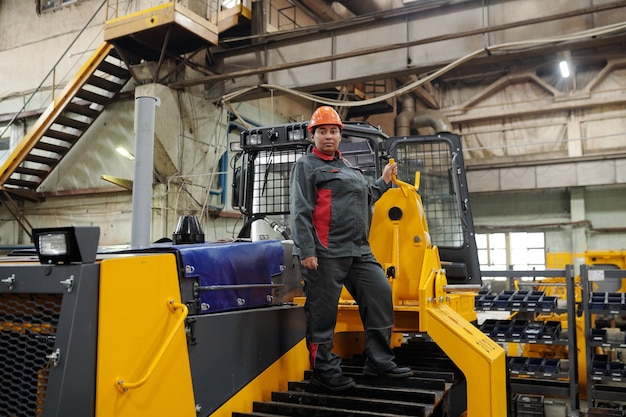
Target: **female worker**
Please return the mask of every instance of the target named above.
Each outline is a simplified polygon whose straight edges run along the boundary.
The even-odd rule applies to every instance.
[[[340,294],[344,284],[357,303],[365,331],[365,362],[364,374],[401,378],[412,375],[411,369],[396,366],[390,343],[393,321],[393,310],[391,288],[380,265],[373,256],[368,240],[370,207],[391,185],[391,175],[397,170],[396,165],[386,164],[382,176],[370,185],[360,170],[352,166],[338,151],[344,125],[336,111],[329,106],[322,106],[313,113],[308,128],[314,142],[312,152],[300,158],[293,166],[290,178],[290,220],[295,252],[300,258],[306,293],[305,313],[307,320],[306,338],[313,372],[311,383],[336,391],[344,390],[356,385],[352,378],[342,375],[339,356],[331,352]]]

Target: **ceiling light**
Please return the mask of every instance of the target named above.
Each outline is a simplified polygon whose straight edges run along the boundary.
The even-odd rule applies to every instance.
[[[559,64],[560,71],[563,78],[568,78],[570,75],[570,71],[568,63],[566,60],[562,60]]]
[[[123,147],[119,146],[121,147],[117,147],[116,150],[119,154],[127,158],[132,161],[135,159],[133,155],[127,150]]]

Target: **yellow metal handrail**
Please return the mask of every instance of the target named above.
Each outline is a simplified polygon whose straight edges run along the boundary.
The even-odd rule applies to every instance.
[[[182,312],[181,315],[176,322],[173,328],[168,335],[163,344],[148,368],[144,376],[136,382],[125,382],[122,378],[118,378],[116,382],[116,387],[120,392],[125,393],[130,389],[138,388],[145,384],[151,376],[156,367],[159,363],[163,355],[169,346],[175,335],[177,330],[187,316],[188,314],[188,309],[186,305],[181,303],[177,303],[173,300],[169,300],[167,303],[169,309],[173,312],[181,308]]]
[[[420,175],[419,171],[416,171],[416,181],[415,186],[398,179],[396,174],[392,172],[391,176],[392,182],[396,185],[401,189],[404,196],[408,198],[413,190],[417,191],[419,187],[419,183]],[[394,164],[396,159],[393,158],[389,158],[389,163]]]

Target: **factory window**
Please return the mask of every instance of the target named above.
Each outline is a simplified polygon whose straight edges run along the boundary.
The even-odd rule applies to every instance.
[[[495,233],[477,234],[476,237],[480,266],[482,270],[541,270],[545,269],[545,246],[544,233],[538,232],[529,233],[525,232],[510,232],[508,233]]]
[[[77,3],[80,0],[37,0],[37,10],[39,14],[55,10],[71,4]]]

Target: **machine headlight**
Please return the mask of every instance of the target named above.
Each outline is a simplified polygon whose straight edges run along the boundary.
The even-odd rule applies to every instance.
[[[43,233],[38,236],[39,244],[39,254],[46,256],[59,256],[66,255],[68,250],[68,240],[67,233],[63,232],[56,233]]]
[[[305,139],[305,135],[303,130],[299,129],[297,130],[290,130],[288,133],[288,140],[291,141],[299,141]]]
[[[39,259],[42,264],[77,263],[93,263],[96,258],[100,231],[100,227],[71,227],[49,228],[33,229],[32,236]]]
[[[261,142],[261,135],[257,133],[253,133],[249,135],[248,145],[259,145]]]

